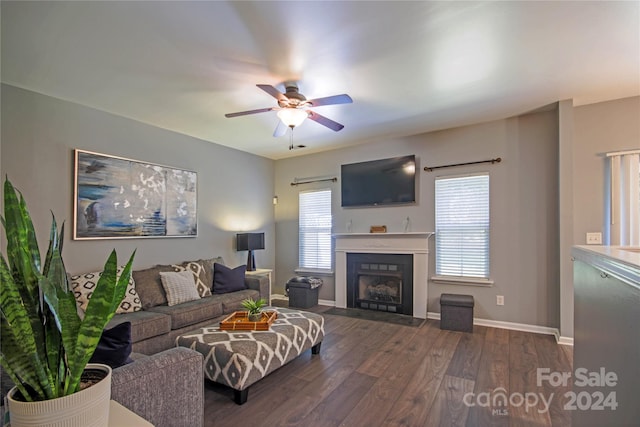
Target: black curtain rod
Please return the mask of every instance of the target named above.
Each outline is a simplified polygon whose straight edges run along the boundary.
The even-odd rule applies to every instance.
[[[471,165],[477,164],[490,163],[492,164],[501,162],[501,158],[499,157],[497,158],[488,160],[471,162],[454,164],[444,165],[432,167],[424,167],[424,171],[426,171],[430,172],[436,169],[453,167]]]
[[[292,182],[290,185],[293,186],[297,186],[297,185],[313,183],[318,182],[324,182],[326,181],[337,182],[337,178],[335,177],[332,178],[320,179],[315,180],[301,181]]]

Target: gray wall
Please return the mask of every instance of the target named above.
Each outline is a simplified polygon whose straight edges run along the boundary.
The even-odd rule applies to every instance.
[[[334,232],[346,232],[346,224],[350,219],[353,224],[352,232],[368,232],[370,225],[386,225],[389,232],[402,231],[403,219],[410,217],[410,231],[434,231],[434,180],[437,176],[486,171],[490,172],[492,221],[491,242],[491,276],[496,282],[492,288],[429,283],[428,311],[439,312],[439,293],[448,292],[472,294],[476,299],[475,317],[545,326],[557,326],[559,322],[558,185],[558,113],[555,109],[492,122],[390,140],[380,140],[364,145],[277,161],[275,175],[275,193],[280,198],[276,210],[276,236],[277,240],[275,292],[282,292],[284,283],[297,266],[297,196],[299,191],[330,186],[333,190]],[[295,178],[330,175],[339,177],[341,164],[397,156],[414,153],[418,159],[418,202],[412,206],[344,209],[340,207],[340,181],[293,187],[289,184]],[[504,162],[494,165],[478,165],[424,172],[422,167],[487,159],[500,156]],[[327,277],[320,293],[320,299],[334,300],[334,287],[332,277]],[[496,295],[505,295],[505,306],[496,306]],[[432,240],[429,271],[434,272],[433,244]]]
[[[273,266],[275,262],[274,214],[272,201],[274,161],[158,128],[110,114],[3,84],[2,91],[1,176],[7,176],[25,197],[34,220],[42,251],[46,251],[51,209],[59,221],[66,220],[67,229],[63,254],[68,271],[73,273],[91,271],[102,267],[111,249],[116,248],[121,260],[137,249],[134,267],[141,268],[160,263],[170,263],[222,255],[230,266],[246,263],[246,252],[235,252],[234,241],[236,231],[265,231],[267,248],[256,252],[256,261],[259,267]],[[76,241],[70,240],[73,217],[73,148],[87,150],[191,170],[198,173],[198,236],[194,238],[160,238]]]
[[[631,97],[612,101],[574,107],[574,145],[573,168],[574,190],[574,216],[573,227],[575,244],[586,244],[586,232],[605,232],[605,184],[608,172],[605,153],[640,148],[640,97]]]

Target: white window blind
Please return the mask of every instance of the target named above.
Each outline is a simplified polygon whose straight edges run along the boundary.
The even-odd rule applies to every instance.
[[[303,192],[299,193],[299,262],[301,268],[320,269],[331,269],[331,239],[332,225],[331,202],[331,190],[328,189]]]
[[[609,191],[610,195],[609,205],[610,209],[609,240],[610,245],[635,246],[640,245],[640,150],[623,152],[607,153],[610,160],[610,170],[611,174]]]
[[[488,279],[490,270],[489,248],[490,226],[489,183],[489,174],[480,175],[436,178],[435,184],[436,260],[436,276],[446,276]]]

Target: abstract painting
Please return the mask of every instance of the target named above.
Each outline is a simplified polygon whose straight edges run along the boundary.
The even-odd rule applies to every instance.
[[[197,173],[170,167],[75,149],[74,240],[155,237],[197,237]]]

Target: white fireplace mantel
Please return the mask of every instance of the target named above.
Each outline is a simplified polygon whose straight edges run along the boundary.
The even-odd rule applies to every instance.
[[[346,308],[347,302],[347,253],[356,253],[413,254],[413,317],[426,319],[427,315],[428,253],[428,241],[434,232],[408,232],[406,233],[354,233],[334,234],[335,242],[335,295],[336,307]]]

